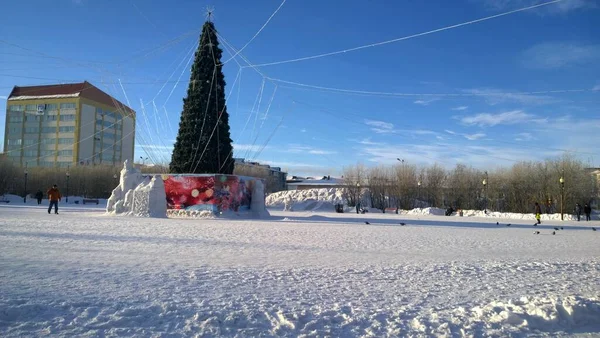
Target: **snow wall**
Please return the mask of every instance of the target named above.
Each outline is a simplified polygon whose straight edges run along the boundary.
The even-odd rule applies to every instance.
[[[253,217],[261,217],[268,216],[265,205],[264,180],[251,177],[231,175],[209,174],[159,174],[155,175],[143,174],[126,160],[121,173],[119,185],[114,189],[107,203],[107,213],[115,215],[128,215],[140,217],[164,217],[168,216],[183,217],[203,217],[210,215],[244,214]]]

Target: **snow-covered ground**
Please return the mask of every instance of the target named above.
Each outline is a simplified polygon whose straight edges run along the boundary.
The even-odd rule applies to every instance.
[[[48,215],[44,207],[1,205],[0,216],[0,336],[243,336],[500,336],[600,336],[600,232],[592,232],[591,225],[600,228],[600,222],[547,221],[535,228],[529,220],[423,215],[367,214],[271,211],[271,218],[259,220],[204,219],[196,220],[109,217],[99,210],[64,207],[60,215]],[[564,227],[552,236],[553,227]]]

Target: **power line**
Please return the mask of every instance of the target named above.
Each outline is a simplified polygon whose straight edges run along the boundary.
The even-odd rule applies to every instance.
[[[250,65],[247,67],[261,67],[284,64],[309,60],[335,55],[341,54],[364,49],[388,44],[400,41],[412,39],[418,37],[440,32],[489,20],[536,8],[553,4],[563,1],[564,0],[555,0],[514,10],[486,17],[465,22],[432,30],[407,36],[384,41],[361,46],[337,51],[299,58],[267,63]]]
[[[279,6],[272,14],[268,19],[263,25],[254,35],[246,44],[227,60],[226,61],[221,63],[221,65],[224,65],[233,59],[247,47],[262,31],[268,24],[271,20],[277,13],[282,7],[285,4],[286,0],[283,0]]]
[[[425,96],[436,97],[461,97],[484,96],[493,96],[498,97],[516,95],[530,95],[553,94],[572,93],[591,92],[595,89],[564,89],[540,91],[514,92],[497,92],[488,92],[452,93],[420,93],[398,92],[384,92],[360,90],[347,89],[306,84],[269,77],[267,79],[272,81],[296,86],[300,87],[320,90],[325,91],[349,94],[354,94],[380,96],[403,97],[421,97]]]

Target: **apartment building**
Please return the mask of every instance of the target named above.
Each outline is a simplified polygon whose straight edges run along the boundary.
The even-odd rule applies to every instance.
[[[62,167],[80,165],[120,165],[125,160],[133,161],[136,113],[130,108],[88,82],[77,83],[21,87],[15,86],[8,97],[4,141],[4,153],[14,164],[30,167]]]

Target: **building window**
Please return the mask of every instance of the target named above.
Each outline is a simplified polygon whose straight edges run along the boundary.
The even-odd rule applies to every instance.
[[[34,133],[39,133],[40,131],[39,127],[25,127],[24,129],[25,133],[29,133],[27,134]]]
[[[75,131],[75,127],[73,126],[63,126],[59,127],[59,132],[66,132],[64,133],[69,132],[73,132]]]
[[[46,116],[46,121],[56,121],[57,119],[57,115],[46,115],[45,118]]]
[[[60,150],[59,152],[58,150],[58,155],[61,156],[71,156],[73,155],[73,151],[71,150]]]
[[[38,155],[38,154],[37,150],[27,150],[23,151],[23,156],[26,157],[37,157]]]
[[[60,121],[75,121],[76,117],[76,115],[72,114],[68,115],[60,115]]]
[[[76,103],[61,103],[60,105],[60,109],[63,110],[63,109],[67,110],[68,109],[72,109],[70,110],[76,109]]]
[[[43,116],[33,115],[26,115],[26,121],[29,122],[37,121],[37,122],[41,121],[42,117]]]
[[[41,143],[46,145],[50,144],[54,144],[56,143],[56,139],[54,138],[45,138],[41,140]]]
[[[54,162],[52,161],[40,161],[39,164],[39,166],[44,167],[54,167]]]
[[[21,105],[10,105],[9,107],[9,111],[14,112],[20,112],[24,111],[24,107]]]
[[[40,132],[45,133],[56,133],[56,127],[42,127],[42,131]]]
[[[57,165],[60,167],[67,167],[73,163],[71,162],[57,162]]]
[[[35,104],[29,104],[25,106],[25,111],[37,111],[37,105]]]
[[[59,138],[59,144],[73,144],[74,140],[73,138]]]
[[[7,142],[8,145],[20,145],[22,144],[22,140],[20,139],[8,139]]]
[[[23,122],[23,116],[9,116],[9,122],[19,123]]]
[[[55,152],[54,150],[41,150],[40,152],[40,156],[46,156],[44,157],[54,156]]]
[[[14,149],[16,150],[9,151],[8,154],[9,157],[19,157],[21,156],[21,152],[20,149]]]
[[[37,140],[38,139],[24,139],[23,142],[24,145],[32,145],[36,144]]]
[[[9,127],[8,129],[8,133],[11,134],[21,134],[21,130],[22,130],[21,128],[13,127]]]
[[[54,111],[58,110],[58,108],[57,104],[46,104],[46,111]]]

